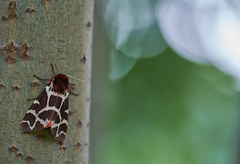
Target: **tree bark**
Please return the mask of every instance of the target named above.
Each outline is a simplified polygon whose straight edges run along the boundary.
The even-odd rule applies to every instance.
[[[68,163],[75,164],[79,163],[84,164],[88,164],[89,130],[90,96],[92,32],[93,0],[30,0],[26,1],[22,0],[1,0],[0,5],[0,87],[0,156],[1,163],[7,164],[26,163],[32,163],[41,164],[48,163],[55,164]],[[49,63],[55,63],[63,74],[71,75],[84,80],[88,82],[86,84],[70,78],[70,83],[75,83],[75,88],[74,92],[79,94],[79,96],[69,95],[69,108],[71,113],[68,119],[68,129],[64,144],[60,145],[49,132],[49,129],[45,129],[39,132],[24,133],[20,127],[21,122],[28,109],[33,102],[26,99],[37,97],[48,83],[35,78],[33,74],[43,78],[49,78],[54,77]],[[58,68],[54,70],[59,73]]]

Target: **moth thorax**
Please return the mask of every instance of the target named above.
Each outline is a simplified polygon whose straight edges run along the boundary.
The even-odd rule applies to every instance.
[[[53,81],[54,89],[54,90],[59,93],[63,93],[67,90],[65,89],[68,89],[69,83],[68,78],[67,76],[62,74],[59,74],[55,76]]]

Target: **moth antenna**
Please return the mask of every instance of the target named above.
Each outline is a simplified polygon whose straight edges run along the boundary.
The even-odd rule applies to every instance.
[[[56,67],[61,74],[62,74],[61,70],[59,69],[55,62],[56,61],[53,62]]]
[[[65,75],[68,77],[70,77],[76,80],[87,83],[88,82],[81,79],[79,79],[75,77],[70,75]]]
[[[51,62],[51,67],[54,74],[55,77],[56,75],[56,74],[54,70],[53,64]]]

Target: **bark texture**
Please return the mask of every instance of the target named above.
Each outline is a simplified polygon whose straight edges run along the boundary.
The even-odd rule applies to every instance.
[[[9,164],[23,163],[50,164],[63,164],[67,163],[76,164],[88,164],[89,133],[89,125],[91,73],[92,24],[93,10],[93,0],[17,0],[13,1],[5,0],[1,0],[0,5],[0,97],[0,163]],[[20,127],[21,122],[25,114],[33,101],[27,101],[27,99],[37,97],[44,88],[47,83],[34,78],[33,73],[43,78],[51,78],[53,75],[49,64],[55,62],[63,74],[71,75],[83,79],[89,83],[83,83],[70,78],[70,82],[75,84],[75,93],[79,93],[79,96],[69,95],[69,108],[71,113],[69,117],[67,135],[63,145],[59,145],[57,141],[51,136],[48,129],[41,130],[43,137],[40,132],[35,132],[27,134],[22,131]],[[57,69],[54,70],[59,73]]]

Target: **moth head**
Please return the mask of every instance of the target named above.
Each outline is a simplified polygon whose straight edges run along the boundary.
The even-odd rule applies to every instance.
[[[55,76],[53,80],[54,90],[59,93],[63,93],[68,89],[69,85],[69,81],[67,76],[62,74],[59,74]]]

